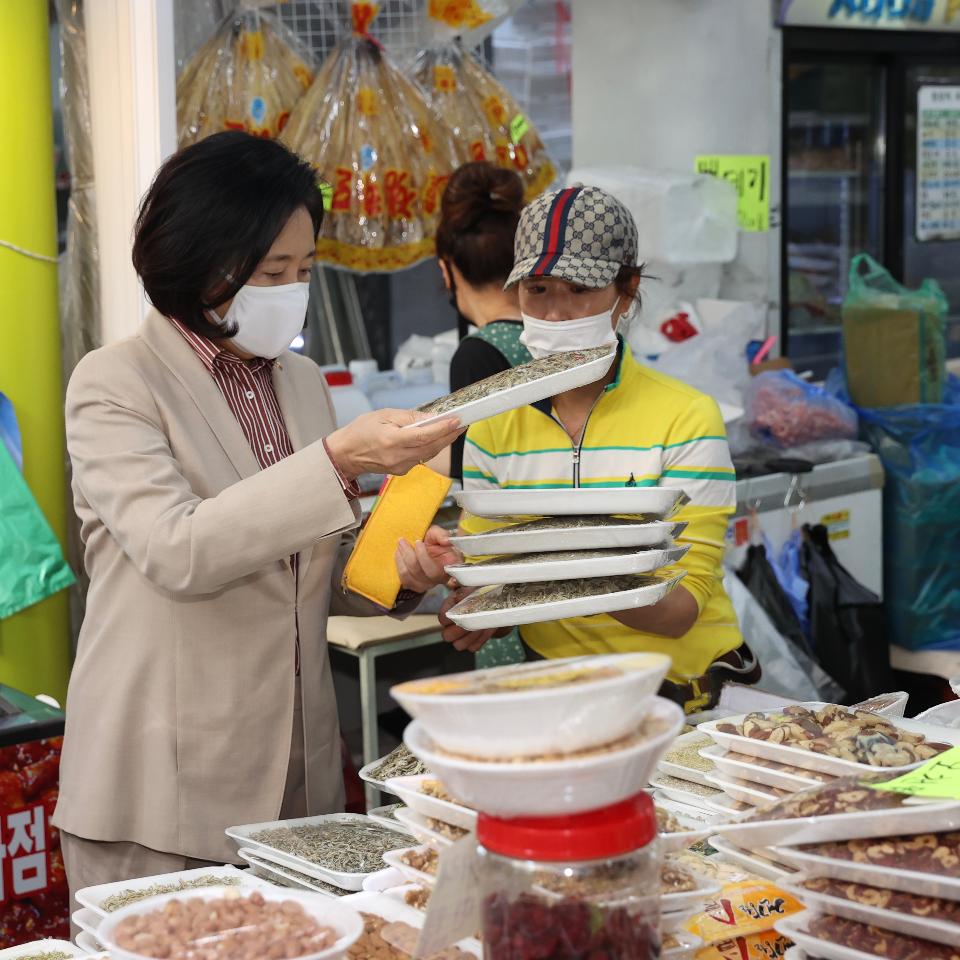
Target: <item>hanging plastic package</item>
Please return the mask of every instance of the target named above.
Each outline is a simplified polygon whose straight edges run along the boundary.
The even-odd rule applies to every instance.
[[[550,187],[556,178],[557,172],[535,127],[506,90],[470,53],[470,42],[479,42],[478,32],[508,11],[504,0],[472,0],[460,3],[448,3],[432,0],[426,9],[427,25],[431,38],[430,45],[417,56],[413,70],[415,79],[432,107],[452,131],[460,162],[488,161],[516,172],[523,181],[526,201],[530,202]]]
[[[0,393],[0,436],[3,440],[0,444],[0,620],[8,617],[72,585],[74,577],[62,554],[60,545],[30,491],[8,446],[15,440],[19,451],[19,434],[9,401]]]
[[[861,410],[866,435],[882,461],[885,472],[884,505],[884,566],[885,598],[891,643],[910,649],[941,649],[960,650],[960,565],[956,562],[960,537],[960,405],[911,405],[881,410]]]
[[[808,597],[809,585],[802,571],[802,551],[803,535],[801,530],[794,530],[784,543],[779,554],[774,557],[771,553],[771,563],[779,582],[799,621],[805,637],[809,635],[809,610]]]
[[[831,548],[826,526],[804,526],[803,569],[809,584],[809,609],[811,636],[815,653],[822,667],[846,689],[848,703],[858,702],[895,688],[891,670],[883,604],[877,595],[861,584],[842,566]]]
[[[821,440],[855,440],[858,435],[858,422],[856,412],[840,400],[828,394],[822,389],[806,382],[789,370],[776,370],[762,373],[753,378],[747,389],[747,423],[754,438],[770,445],[784,449]]]
[[[328,184],[324,191],[325,216],[317,244],[318,257],[329,264],[360,272],[401,270],[432,256],[442,192],[457,160],[451,135],[425,101],[415,83],[403,75],[369,31],[379,9],[377,3],[351,3],[352,34],[344,38],[321,66],[313,85],[294,111],[281,139],[313,165]]]
[[[842,308],[844,353],[847,382],[851,398],[859,407],[874,408],[908,404],[942,402],[946,377],[944,319],[948,310],[947,299],[936,280],[926,279],[917,290],[910,290],[896,281],[885,268],[864,253],[851,261],[848,290]]]
[[[283,130],[292,110],[312,83],[313,75],[309,54],[276,17],[259,9],[246,9],[242,5],[224,19],[214,34],[185,66],[177,82],[178,138],[182,147],[224,130],[242,130],[258,136],[274,138]]]

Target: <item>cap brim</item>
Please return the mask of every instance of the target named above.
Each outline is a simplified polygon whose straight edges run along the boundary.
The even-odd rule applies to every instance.
[[[516,263],[504,286],[504,290],[524,279],[537,276],[547,276],[563,280],[586,287],[598,289],[608,286],[616,279],[622,265],[613,261],[596,259],[573,255],[562,255],[554,261],[551,259],[541,266],[544,256],[539,256],[525,259]]]

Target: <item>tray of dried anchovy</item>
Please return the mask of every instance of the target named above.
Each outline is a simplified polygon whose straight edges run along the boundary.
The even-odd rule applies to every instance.
[[[689,550],[689,546],[674,546],[662,548],[619,548],[595,550],[572,550],[493,557],[476,563],[450,565],[445,568],[446,572],[464,586],[483,586],[505,584],[545,582],[549,581],[648,573],[679,562]]]
[[[69,960],[85,956],[84,950],[67,941],[51,939],[43,939],[0,950],[0,960]]]
[[[468,512],[480,517],[495,519],[593,515],[633,517],[642,517],[646,523],[655,520],[668,520],[690,501],[677,488],[624,486],[607,488],[501,489],[467,490],[456,493],[457,504]]]
[[[448,617],[465,630],[482,630],[620,611],[655,604],[669,593],[685,577],[685,571],[674,567],[651,574],[576,579],[549,583],[511,584],[481,588],[448,610]]]
[[[131,880],[103,884],[82,889],[75,893],[75,898],[80,906],[91,910],[102,918],[133,903],[155,896],[201,888],[218,886],[249,887],[262,887],[265,883],[232,865],[195,869]]]
[[[239,857],[249,864],[258,873],[255,875],[274,885],[287,886],[296,889],[303,889],[313,891],[325,896],[336,898],[346,896],[351,892],[288,867],[281,865],[263,857],[255,850],[248,848],[241,848],[238,853]]]
[[[387,755],[366,765],[360,769],[359,774],[361,779],[383,790],[387,781],[396,777],[417,776],[428,772],[424,764],[410,752],[405,745],[402,743]]]
[[[607,346],[593,349],[563,352],[522,364],[493,375],[420,407],[418,411],[428,414],[428,418],[409,426],[416,427],[436,422],[446,417],[457,417],[463,426],[500,414],[597,381],[607,373],[616,353]]]
[[[409,835],[376,823],[366,816],[355,814],[332,814],[322,816],[231,827],[225,832],[241,846],[254,848],[264,858],[348,890],[361,890],[365,876],[384,868],[383,853],[409,846],[411,839]]]
[[[575,550],[587,550],[617,548],[666,548],[686,530],[687,523],[609,516],[587,515],[572,515],[543,518],[510,524],[482,533],[451,537],[450,543],[468,558]]]

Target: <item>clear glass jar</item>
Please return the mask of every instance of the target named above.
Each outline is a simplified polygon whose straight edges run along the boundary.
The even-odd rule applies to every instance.
[[[645,793],[615,806],[570,817],[502,820],[481,814],[478,826],[482,929],[485,960],[650,960],[660,957],[660,877],[662,860],[652,799]]]

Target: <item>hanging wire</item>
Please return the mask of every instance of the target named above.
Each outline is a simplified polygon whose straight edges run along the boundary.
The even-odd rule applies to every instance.
[[[55,264],[59,264],[59,258],[34,252],[7,241],[0,239],[0,247],[2,247],[29,258],[44,262]]]

